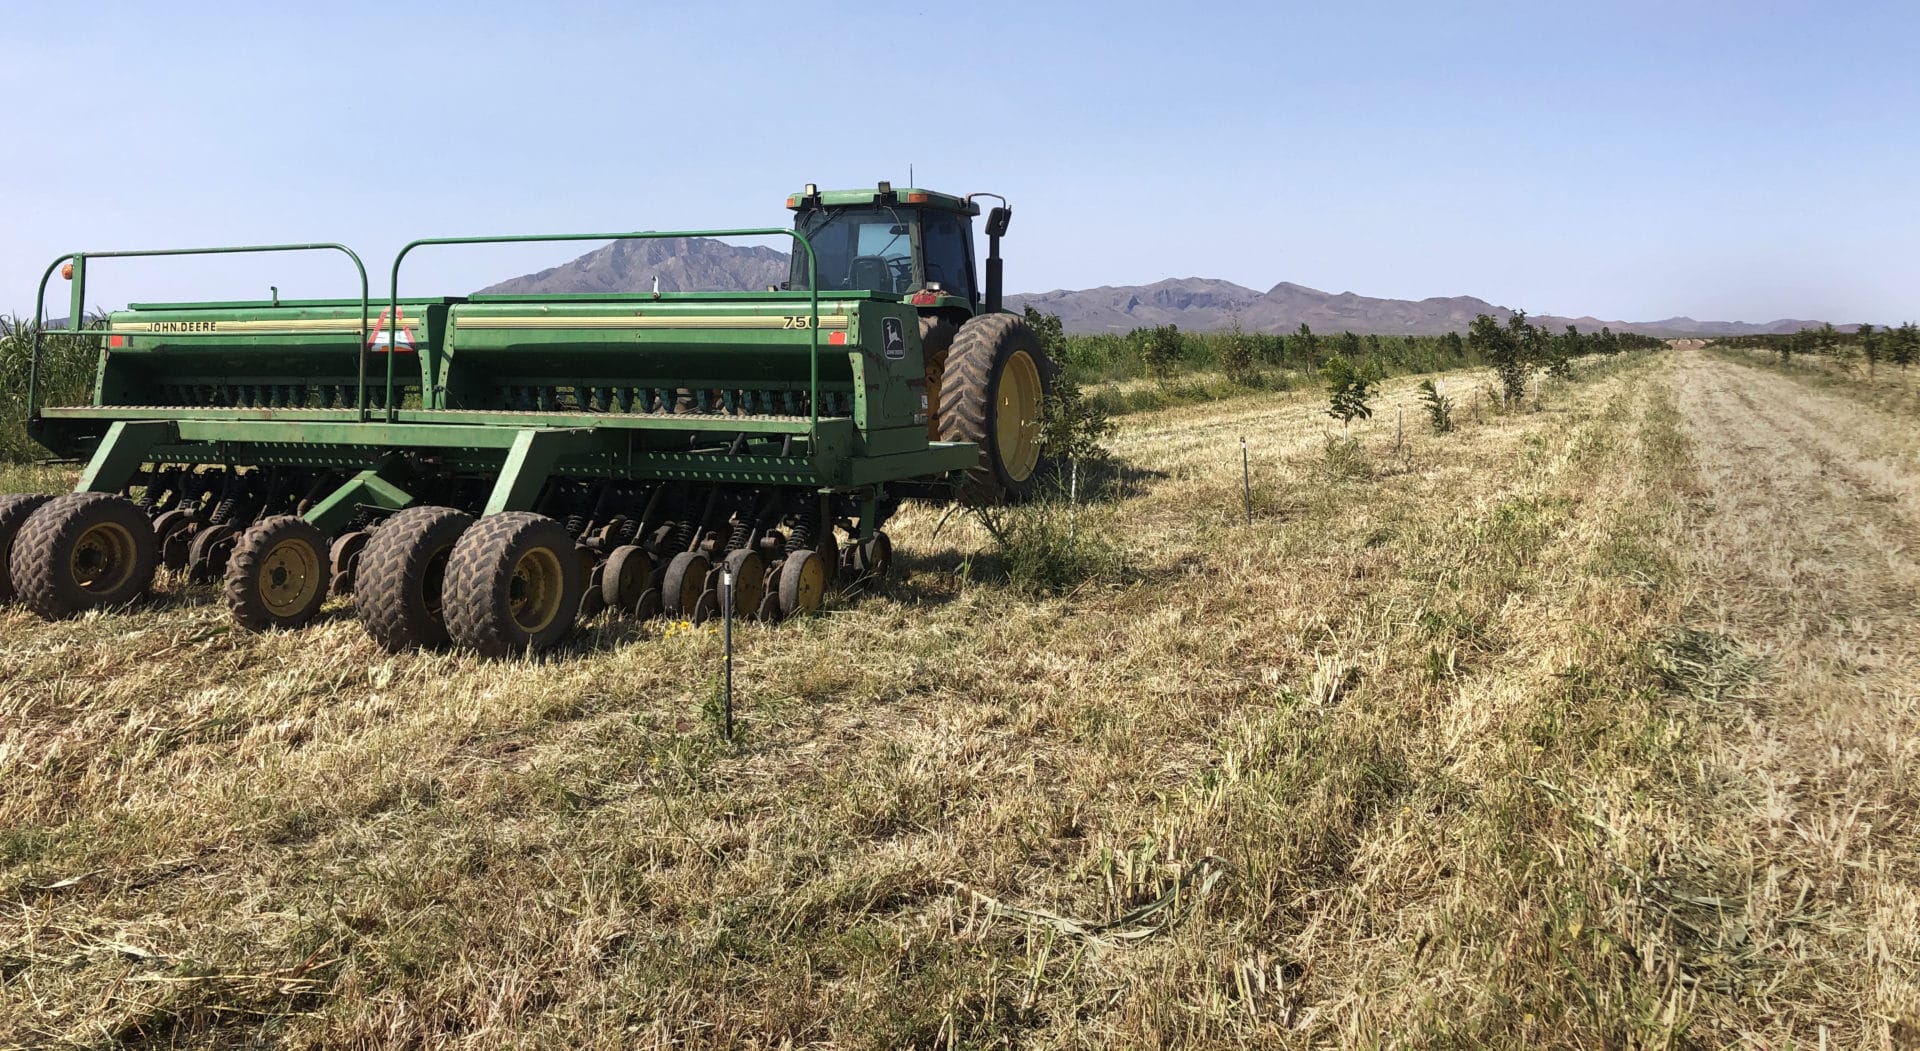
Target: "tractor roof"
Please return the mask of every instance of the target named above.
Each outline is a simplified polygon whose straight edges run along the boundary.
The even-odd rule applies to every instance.
[[[971,216],[980,214],[979,205],[960,197],[918,188],[892,188],[883,183],[878,187],[855,189],[818,191],[813,186],[787,197],[787,208],[794,209],[816,206],[835,207],[886,204],[905,204],[938,209]]]

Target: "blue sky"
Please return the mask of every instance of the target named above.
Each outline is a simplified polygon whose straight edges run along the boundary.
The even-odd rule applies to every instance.
[[[461,4],[153,5],[13,3],[0,21],[0,86],[14,158],[0,168],[0,310],[27,311],[45,263],[63,250],[319,240],[350,243],[382,274],[398,246],[416,236],[784,224],[783,196],[800,185],[905,184],[1005,193],[1017,209],[1007,248],[1010,291],[1144,283],[1172,276],[1221,277],[1263,290],[1280,281],[1394,297],[1469,294],[1536,312],[1621,318],[1908,320],[1920,304],[1920,4],[1700,3],[928,4]],[[94,304],[198,296],[341,294],[348,284],[336,261],[121,265],[95,270]],[[456,293],[575,255],[562,247],[445,251],[410,262],[404,293]]]

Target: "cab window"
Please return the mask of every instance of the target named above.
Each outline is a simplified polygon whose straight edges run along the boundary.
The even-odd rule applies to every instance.
[[[939,284],[945,293],[974,301],[970,225],[966,218],[950,213],[929,210],[923,213],[922,226],[925,266],[924,281]]]
[[[806,235],[814,248],[821,290],[863,290],[896,294],[910,292],[914,281],[912,256],[911,211],[890,208],[853,208],[845,209],[815,209],[798,215],[796,228]],[[807,260],[804,251],[795,251],[789,287],[800,290],[808,287]]]

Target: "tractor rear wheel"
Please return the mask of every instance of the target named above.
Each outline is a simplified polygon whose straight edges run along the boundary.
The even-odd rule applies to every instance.
[[[149,519],[137,505],[123,497],[102,493],[73,493],[49,499],[30,514],[15,536],[9,561],[12,585],[26,605],[47,620],[59,620],[89,608],[127,603],[145,592],[151,583],[156,563],[156,546]]]
[[[1022,499],[1033,491],[1040,469],[1044,410],[1052,387],[1054,366],[1023,316],[1003,313],[977,315],[960,327],[948,352],[939,390],[938,431],[942,440],[973,442],[981,448],[980,464],[968,470],[962,496],[974,503],[998,503]]]
[[[328,595],[330,569],[325,538],[318,529],[298,516],[284,515],[265,518],[251,527],[240,537],[225,567],[223,598],[236,624],[253,631],[295,628],[310,622]]]
[[[8,564],[15,537],[30,515],[50,498],[44,494],[10,494],[0,497],[0,605],[9,602],[14,598],[15,592]]]
[[[572,629],[581,606],[584,582],[581,559],[571,536],[559,521],[531,512],[508,512],[484,517],[461,538],[449,562],[445,602],[447,627],[453,640],[488,657],[503,657],[530,650],[537,652],[550,648]]]
[[[925,314],[919,318],[919,337],[923,355],[928,435],[929,440],[940,440],[938,411],[945,369],[952,342],[959,328],[951,320],[937,315]]]
[[[449,507],[421,506],[399,511],[376,529],[362,552],[354,573],[354,603],[367,632],[384,648],[396,652],[412,647],[444,645],[450,640],[443,613],[443,590],[448,562],[458,540],[474,521],[471,516]]]

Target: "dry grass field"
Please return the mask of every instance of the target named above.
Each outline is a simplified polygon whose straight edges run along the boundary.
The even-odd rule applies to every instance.
[[[47,626],[16,609],[0,611],[0,1046],[897,1047],[1405,1046],[1890,1048],[1920,1046],[1920,424],[1837,379],[1695,350],[1617,358],[1547,390],[1540,411],[1456,410],[1457,432],[1429,434],[1402,379],[1344,453],[1318,391],[1270,394],[1122,418],[1108,498],[1081,507],[1076,529],[1106,548],[1097,575],[1060,595],[1014,586],[977,523],[916,507],[897,520],[895,579],[810,621],[739,630],[739,740],[713,734],[719,640],[710,630],[600,622],[552,659],[491,663],[452,653],[384,654],[338,602],[317,628],[276,637],[235,634],[211,595],[169,585],[151,605]],[[1255,521],[1241,516],[1240,436],[1253,450]],[[59,487],[59,474],[15,471],[7,485]],[[1407,401],[1405,448],[1395,452],[1393,403]]]

